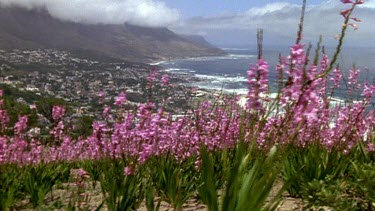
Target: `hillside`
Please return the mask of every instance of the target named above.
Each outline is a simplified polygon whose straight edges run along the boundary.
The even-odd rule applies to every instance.
[[[214,46],[208,42],[203,36],[197,35],[179,35],[182,37],[187,40],[191,41],[192,42],[208,48],[212,48]]]
[[[70,51],[78,56],[84,56],[97,59],[98,60],[111,58],[135,62],[146,62],[174,58],[217,55],[225,54],[223,51],[208,44],[202,44],[202,41],[197,42],[189,38],[178,35],[166,28],[153,28],[141,27],[127,24],[119,25],[93,25],[76,23],[64,21],[54,18],[46,10],[29,10],[14,7],[12,8],[0,8],[0,49],[24,49],[51,48]]]

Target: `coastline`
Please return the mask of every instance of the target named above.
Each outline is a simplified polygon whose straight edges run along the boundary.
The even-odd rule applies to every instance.
[[[222,48],[218,48],[223,51],[223,54],[211,54],[195,56],[182,57],[166,58],[165,58],[161,60],[160,59],[156,60],[150,60],[152,61],[145,63],[149,65],[156,66],[164,62],[167,62],[175,60],[184,59],[194,59],[198,58],[213,57],[226,56],[231,55],[223,49]]]
[[[239,85],[239,84],[248,82],[246,77],[238,75],[223,74],[212,72],[212,74],[208,73],[202,73],[198,70],[192,68],[182,67],[178,65],[170,64],[180,60],[186,60],[183,62],[204,62],[228,60],[236,61],[239,59],[245,59],[254,57],[254,55],[237,55],[226,53],[225,56],[220,55],[210,56],[203,56],[158,60],[148,63],[149,65],[158,67],[160,71],[165,72],[183,80],[182,85],[184,85],[192,87],[196,87],[205,92],[212,94],[216,93],[220,93],[242,95],[246,96],[247,92],[247,88],[245,84]]]

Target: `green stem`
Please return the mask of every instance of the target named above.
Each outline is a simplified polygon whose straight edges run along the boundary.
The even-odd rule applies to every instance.
[[[350,17],[355,8],[357,4],[355,3],[354,2],[350,10],[350,11],[345,18],[345,20],[342,28],[341,33],[337,47],[333,57],[332,60],[329,65],[324,71],[324,72],[316,77],[315,80],[321,78],[322,78],[329,74],[330,72],[333,68],[336,62],[341,51],[345,35],[347,30]]]

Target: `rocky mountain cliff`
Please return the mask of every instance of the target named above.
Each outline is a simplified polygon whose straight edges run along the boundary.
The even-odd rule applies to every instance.
[[[93,58],[97,60],[105,60],[109,59],[122,60],[136,62],[147,62],[174,58],[191,57],[221,55],[225,54],[223,51],[209,44],[200,38],[199,39],[188,36],[180,36],[166,28],[150,28],[131,25],[127,24],[117,25],[105,25],[101,24],[93,25],[76,23],[64,21],[54,18],[46,10],[29,10],[21,8],[14,7],[10,8],[0,8],[0,49],[23,49],[50,48],[69,51],[77,56]]]

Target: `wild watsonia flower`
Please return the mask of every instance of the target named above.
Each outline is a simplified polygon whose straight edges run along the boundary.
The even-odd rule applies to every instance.
[[[53,106],[52,111],[52,117],[54,121],[58,121],[62,119],[65,114],[65,108],[63,106],[55,105],[57,106]]]
[[[110,113],[111,107],[107,105],[105,105],[105,106],[102,113],[103,117],[106,117],[104,118],[108,117],[109,113]]]
[[[54,136],[55,140],[58,141],[62,140],[63,136],[64,136],[64,132],[65,126],[63,122],[64,121],[59,121],[56,125],[55,127],[50,130],[50,134]]]
[[[373,97],[375,90],[375,86],[374,84],[370,85],[366,80],[364,83],[364,87],[361,95],[364,97],[367,102],[371,102],[371,100]]]
[[[126,94],[125,92],[121,92],[116,98],[115,96],[115,100],[114,105],[118,106],[122,106],[127,101]]]
[[[297,45],[293,45],[290,49],[290,54],[288,58],[289,59],[291,64],[289,70],[284,70],[288,77],[288,80],[285,86],[282,90],[282,95],[280,99],[280,107],[284,107],[291,103],[296,103],[299,98],[301,95],[303,84],[304,83],[303,79],[303,66],[302,66],[305,62],[304,44],[295,44]]]
[[[358,69],[353,68],[349,70],[348,85],[348,92],[349,96],[351,96],[360,89],[361,85],[362,84],[358,83],[358,77],[361,71]]]
[[[130,168],[132,167],[126,166],[124,169],[124,175],[126,176],[133,175],[134,171]]]
[[[105,96],[105,92],[101,91],[98,93],[99,101],[99,102],[101,105],[104,101]]]
[[[168,86],[169,84],[169,75],[165,74],[164,74],[161,79],[161,85],[164,86]]]
[[[289,59],[290,59],[292,64],[299,65],[305,64],[304,63],[306,58],[305,56],[305,52],[304,50],[305,44],[295,44],[290,48],[290,52]]]
[[[374,144],[372,143],[368,143],[367,148],[367,152],[374,152],[375,150]]]
[[[264,101],[267,95],[268,89],[268,77],[269,69],[268,71],[269,66],[267,62],[263,59],[259,59],[257,65],[253,67],[248,70],[248,91],[246,107],[251,111],[264,111],[263,105],[262,101]]]
[[[147,87],[149,88],[153,87],[154,83],[154,82],[159,74],[159,73],[156,69],[152,69],[151,72],[147,78]]]
[[[6,152],[7,154],[8,142],[7,144],[8,140],[6,138],[2,137],[0,137],[0,164],[4,163],[6,160]]]
[[[333,70],[332,75],[330,79],[330,81],[332,81],[333,82],[332,89],[335,89],[340,88],[340,81],[342,80],[343,76],[340,70],[341,69],[337,69],[337,68]]]
[[[20,135],[24,132],[25,132],[28,126],[27,125],[28,121],[28,117],[26,116],[22,116],[20,115],[17,122],[15,123],[14,128],[14,134],[16,135]]]
[[[327,85],[327,77],[321,77],[332,64],[325,53],[321,61],[310,65],[304,44],[295,44],[290,49],[290,55],[286,58],[281,58],[277,70],[280,75],[279,85],[281,89],[278,113],[260,120],[260,115],[244,115],[243,109],[237,104],[238,98],[217,98],[215,102],[205,101],[184,116],[175,117],[151,102],[139,105],[135,112],[126,112],[114,122],[109,121],[111,107],[105,106],[103,112],[104,120],[92,122],[93,132],[88,138],[75,140],[68,136],[63,119],[65,108],[61,106],[53,106],[52,115],[56,125],[50,132],[59,143],[51,146],[43,146],[37,140],[30,142],[25,141],[22,137],[12,137],[0,136],[0,162],[19,163],[17,164],[79,160],[97,160],[105,158],[117,159],[127,157],[138,161],[138,164],[144,164],[152,156],[170,156],[179,161],[194,157],[199,157],[202,144],[210,151],[232,149],[239,140],[254,141],[262,148],[269,149],[274,143],[283,144],[292,142],[299,146],[305,146],[311,141],[321,141],[328,149],[344,143],[346,149],[350,148],[358,141],[362,141],[375,122],[374,113],[365,111],[375,91],[375,87],[366,82],[363,87],[362,95],[366,100],[342,107],[338,106],[331,108],[326,93]],[[269,66],[266,60],[260,59],[248,72],[248,92],[247,109],[254,113],[263,113],[268,107],[264,105],[268,98]],[[351,69],[349,79],[349,85],[353,88],[353,92],[358,91],[361,87],[357,79],[360,71]],[[334,88],[339,88],[342,77],[341,71],[337,68],[329,76]],[[123,106],[127,101],[125,92],[121,92],[114,100],[114,104],[119,107]],[[147,87],[151,88],[156,81],[159,71],[153,70],[147,79]],[[16,134],[21,134],[25,129],[25,119],[20,118],[19,122],[13,128]],[[3,126],[9,121],[5,110],[0,110],[0,119]],[[166,74],[161,77],[161,86],[169,86],[169,78]],[[123,171],[126,176],[135,173],[131,166],[126,166]],[[352,9],[342,12],[345,18],[349,17]],[[353,3],[353,1],[343,1],[343,3]],[[285,76],[288,80],[284,85]]]
[[[351,0],[341,0],[341,2],[345,4],[352,3],[354,2]]]
[[[4,108],[3,110],[4,103],[4,99],[0,99],[0,122],[1,128],[5,129],[6,125],[10,120],[8,113]],[[3,91],[4,90],[0,89],[0,97],[4,96],[3,95]]]
[[[347,18],[351,11],[352,11],[351,7],[350,9],[347,9],[340,12],[341,15],[345,18]]]

